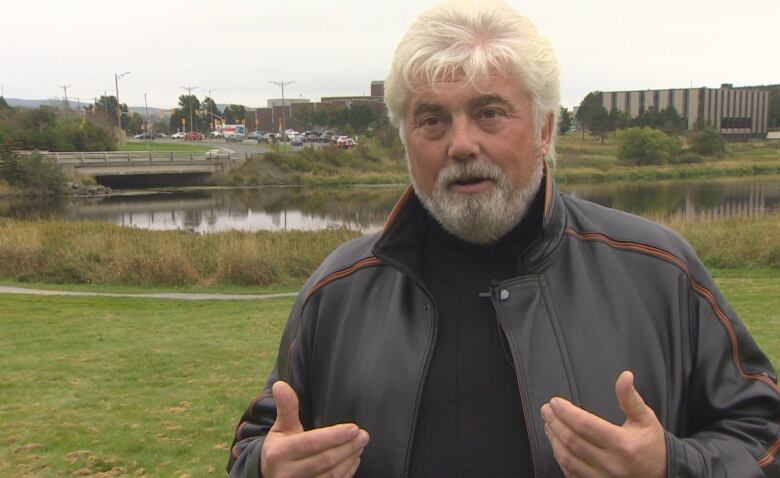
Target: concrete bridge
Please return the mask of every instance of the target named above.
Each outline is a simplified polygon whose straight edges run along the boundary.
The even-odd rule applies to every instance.
[[[65,170],[78,175],[94,177],[97,182],[114,187],[127,187],[196,184],[204,183],[211,175],[222,173],[242,159],[227,151],[215,149],[204,153],[178,152],[142,152],[39,152],[42,156],[53,159]]]

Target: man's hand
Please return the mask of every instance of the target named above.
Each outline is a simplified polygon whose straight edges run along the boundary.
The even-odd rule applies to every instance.
[[[545,424],[545,432],[553,448],[555,457],[567,477],[663,477],[666,473],[666,448],[664,431],[654,412],[646,404],[633,385],[633,374],[625,370],[617,379],[615,390],[619,405],[627,418],[622,426],[615,425],[574,405],[565,399],[555,397],[540,408]]]
[[[305,431],[300,421],[298,399],[293,389],[284,381],[277,381],[273,386],[272,390],[277,406],[277,417],[263,444],[261,454],[261,473],[265,478],[280,477],[315,477],[319,476],[338,477],[353,477],[360,463],[360,457],[369,440],[368,433],[354,424],[340,424],[325,428]]]

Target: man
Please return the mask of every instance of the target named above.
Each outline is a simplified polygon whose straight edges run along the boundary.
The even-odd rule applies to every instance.
[[[550,45],[527,19],[501,3],[445,4],[421,15],[399,43],[386,84],[386,104],[404,142],[413,186],[399,201],[381,233],[357,239],[334,252],[310,278],[294,305],[265,394],[253,401],[237,427],[228,467],[232,476],[538,476],[779,476],[780,398],[773,369],[714,284],[688,244],[675,233],[645,220],[560,194],[555,187],[544,159],[551,160],[559,100],[558,67]]]

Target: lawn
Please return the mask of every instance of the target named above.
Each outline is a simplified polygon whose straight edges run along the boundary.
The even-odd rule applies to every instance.
[[[67,475],[90,475],[102,472],[132,476],[143,472],[152,476],[222,476],[234,424],[253,396],[261,392],[265,375],[269,372],[292,299],[257,302],[191,302],[138,299],[58,298],[0,295],[0,477]]]
[[[277,343],[293,299],[247,302],[234,301],[194,302],[155,300],[0,295],[0,470],[0,477],[70,475],[131,476],[143,474],[154,476],[222,476],[235,423],[251,399],[259,393],[276,354]],[[742,270],[715,271],[718,283],[776,366],[780,365],[780,274],[775,270],[752,271]]]
[[[143,152],[147,151],[158,152],[206,152],[215,149],[213,145],[204,144],[192,142],[184,142],[176,143],[152,141],[128,141],[125,145],[118,147],[119,151]]]

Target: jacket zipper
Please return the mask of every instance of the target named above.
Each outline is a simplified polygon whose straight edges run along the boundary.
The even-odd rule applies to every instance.
[[[496,313],[496,319],[501,330],[505,337],[511,353],[512,357],[520,401],[523,412],[523,417],[526,427],[526,433],[528,440],[530,454],[534,476],[540,476],[537,462],[533,438],[531,432],[531,426],[523,392],[524,388],[522,382],[519,372],[520,365],[519,355],[515,352],[511,342],[502,322],[499,318],[498,296],[497,293],[498,287],[494,285],[491,288],[491,295]]]
[[[438,335],[438,329],[437,306],[431,294],[425,286],[414,275],[407,272],[394,261],[390,260],[386,257],[379,257],[384,261],[393,267],[400,273],[410,279],[425,295],[430,305],[433,324],[430,344],[421,373],[420,381],[417,387],[411,426],[409,432],[409,436],[407,440],[407,449],[405,454],[404,465],[402,472],[402,477],[407,478],[409,473],[414,438],[422,397],[423,390],[429,369],[430,364],[437,341]]]
[[[420,381],[418,385],[409,437],[407,441],[407,448],[402,477],[408,477],[409,470],[411,462],[411,455],[419,412],[421,404],[424,385],[427,379],[430,364],[434,350],[436,346],[438,334],[437,307],[429,294],[429,301],[431,309],[431,314],[433,322],[433,327],[430,345],[423,367]]]

